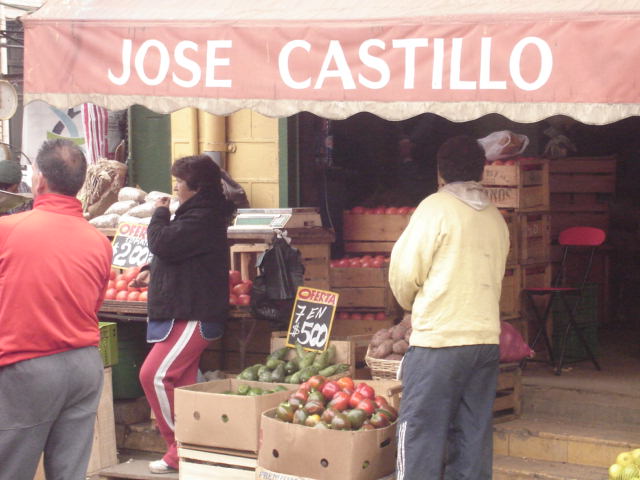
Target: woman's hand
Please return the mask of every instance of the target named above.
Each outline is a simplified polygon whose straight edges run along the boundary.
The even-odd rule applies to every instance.
[[[170,204],[170,198],[168,197],[164,197],[157,199],[154,204],[155,208],[162,207],[164,207],[169,208]]]

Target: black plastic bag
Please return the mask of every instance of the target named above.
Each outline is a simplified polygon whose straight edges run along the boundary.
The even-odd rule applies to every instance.
[[[270,321],[275,328],[284,329],[288,327],[289,317],[297,289],[303,282],[304,268],[299,250],[290,246],[284,238],[278,236],[271,247],[262,254],[258,261],[259,273],[253,281],[250,307],[255,317]]]

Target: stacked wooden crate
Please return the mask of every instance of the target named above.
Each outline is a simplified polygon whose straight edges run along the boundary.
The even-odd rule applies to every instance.
[[[529,325],[529,321],[532,317],[527,301],[522,294],[522,289],[546,286],[551,280],[550,248],[549,181],[549,163],[548,159],[529,157],[519,157],[505,163],[495,164],[488,164],[485,168],[482,181],[488,195],[504,216],[509,229],[511,244],[503,284],[500,308],[503,319],[515,326],[528,342],[529,332],[537,330],[535,324]]]

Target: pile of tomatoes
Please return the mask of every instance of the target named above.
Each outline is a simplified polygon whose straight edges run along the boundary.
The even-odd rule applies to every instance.
[[[229,270],[229,305],[249,306],[250,302],[250,295],[253,283],[251,280],[242,280],[240,271],[235,270]]]
[[[140,271],[140,267],[134,266],[124,270],[112,269],[110,273],[110,277],[105,296],[105,300],[136,301],[147,302],[147,287],[143,287],[139,288],[130,286]]]
[[[381,311],[377,312],[350,312],[343,310],[339,310],[336,314],[336,318],[339,320],[353,320],[376,321],[383,321],[387,319],[386,313]]]
[[[403,206],[398,207],[388,206],[380,206],[369,208],[362,206],[356,206],[347,211],[352,214],[373,214],[378,215],[382,214],[391,215],[406,215],[410,214],[414,212],[416,208],[415,207]]]
[[[367,430],[386,427],[395,422],[398,416],[397,410],[389,404],[386,398],[376,394],[375,389],[370,385],[364,382],[355,384],[351,377],[343,377],[337,380],[329,380],[321,375],[316,375],[300,385],[297,390],[291,393],[287,401],[279,404],[274,415],[281,421],[303,425],[311,427],[338,430]]]
[[[388,265],[390,257],[379,254],[377,255],[366,255],[359,257],[345,257],[341,259],[335,259],[330,261],[330,267],[335,268],[381,268]]]

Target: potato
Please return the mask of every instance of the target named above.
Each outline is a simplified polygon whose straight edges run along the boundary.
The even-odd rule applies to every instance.
[[[388,329],[384,328],[382,329],[377,331],[373,336],[371,342],[371,346],[374,347],[378,347],[384,340],[391,339],[391,333]]]
[[[396,353],[392,353],[385,357],[386,360],[394,360],[398,361],[402,360],[403,357],[404,356]]]
[[[372,353],[373,358],[386,358],[392,351],[393,344],[393,340],[387,339],[382,342],[378,347],[376,347]]]
[[[403,339],[397,341],[393,344],[392,349],[393,353],[404,355],[409,347],[409,346],[408,342]]]
[[[396,341],[404,338],[404,337],[406,333],[407,327],[401,323],[399,324],[394,326],[391,330],[391,336],[392,340]]]
[[[405,334],[404,340],[408,343],[412,332],[412,328],[408,328]]]

